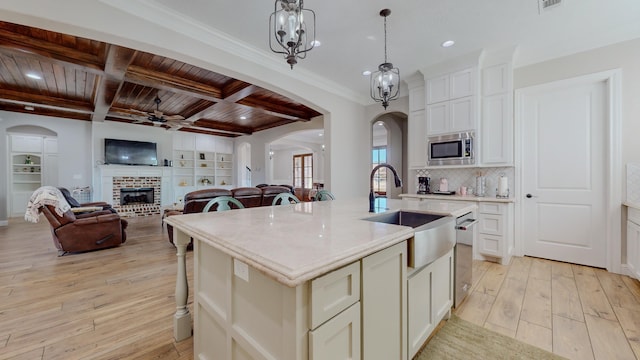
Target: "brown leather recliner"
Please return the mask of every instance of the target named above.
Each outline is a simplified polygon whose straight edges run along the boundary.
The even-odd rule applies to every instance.
[[[54,243],[59,252],[60,256],[70,252],[81,252],[100,249],[117,246],[125,242],[126,238],[125,230],[128,224],[125,219],[121,219],[119,215],[108,210],[102,210],[80,215],[76,215],[70,210],[59,216],[52,205],[45,205],[39,209],[45,216],[51,225]]]
[[[272,206],[273,200],[275,197],[281,193],[291,192],[291,189],[289,187],[283,186],[270,185],[262,188],[263,193],[262,198],[262,206]]]
[[[210,188],[212,189],[207,189],[199,190],[188,193],[184,196],[184,207],[182,212],[168,212],[165,216],[170,216],[178,214],[185,214],[202,212],[202,211],[209,201],[214,198],[220,196],[232,196],[232,191],[225,189]],[[167,230],[170,243],[173,244],[173,226],[167,223]],[[187,246],[190,251],[193,247],[193,243],[192,242]]]
[[[242,203],[245,208],[258,207],[262,205],[263,190],[259,188],[255,187],[240,187],[240,188],[231,189],[233,197]]]
[[[292,191],[289,187],[283,186],[266,185],[262,187],[247,187],[237,188],[230,190],[224,189],[212,188],[194,191],[186,194],[184,198],[184,207],[183,211],[168,211],[164,216],[171,216],[181,214],[197,213],[202,211],[209,201],[220,196],[230,196],[240,201],[245,208],[264,206],[272,206],[273,199],[280,193]],[[173,227],[167,223],[167,228],[169,240],[173,245]],[[192,249],[192,241],[186,249]],[[215,206],[209,211],[216,211]]]

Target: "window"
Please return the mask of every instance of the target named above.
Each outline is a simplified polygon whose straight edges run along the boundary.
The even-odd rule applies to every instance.
[[[383,168],[378,169],[374,175],[373,182],[373,189],[376,196],[386,196],[387,180],[387,168],[383,167]],[[386,146],[381,146],[377,147],[374,147],[372,151],[372,169],[379,164],[387,162],[387,150]]]
[[[313,184],[313,158],[312,154],[303,154],[299,155],[293,155],[293,186],[297,188],[304,188],[311,189]]]

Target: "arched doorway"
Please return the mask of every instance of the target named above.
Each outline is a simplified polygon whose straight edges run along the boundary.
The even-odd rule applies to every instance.
[[[374,191],[378,192],[380,196],[384,196],[388,198],[398,198],[401,193],[406,192],[406,182],[408,171],[406,163],[407,145],[407,115],[397,112],[383,114],[374,119],[371,123],[371,168],[375,167],[379,163],[384,162],[394,167],[399,175],[403,180],[403,186],[399,188],[395,188],[392,173],[383,168],[378,170],[378,173],[374,175]],[[376,179],[379,179],[378,191],[376,191]]]

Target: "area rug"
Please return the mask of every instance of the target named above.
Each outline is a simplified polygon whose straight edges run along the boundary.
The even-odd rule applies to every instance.
[[[420,352],[415,356],[413,360],[446,360],[493,359],[544,360],[560,360],[565,358],[558,356],[541,349],[486,329],[461,319],[454,314]]]

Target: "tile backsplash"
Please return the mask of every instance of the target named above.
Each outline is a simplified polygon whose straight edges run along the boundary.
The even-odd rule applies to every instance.
[[[634,163],[628,163],[626,171],[626,201],[630,203],[636,204],[640,204],[640,164]]]
[[[448,187],[450,191],[457,191],[462,186],[475,189],[476,185],[476,178],[480,172],[485,178],[485,196],[490,197],[495,197],[499,179],[502,173],[508,178],[508,185],[510,192],[510,197],[513,197],[515,187],[514,184],[515,171],[513,167],[484,167],[482,168],[459,168],[437,169],[423,169],[413,170],[416,187],[418,183],[417,177],[423,176],[427,176],[431,178],[431,190],[437,190],[441,178],[446,178],[448,182]],[[408,189],[408,192],[415,193],[418,189]]]

